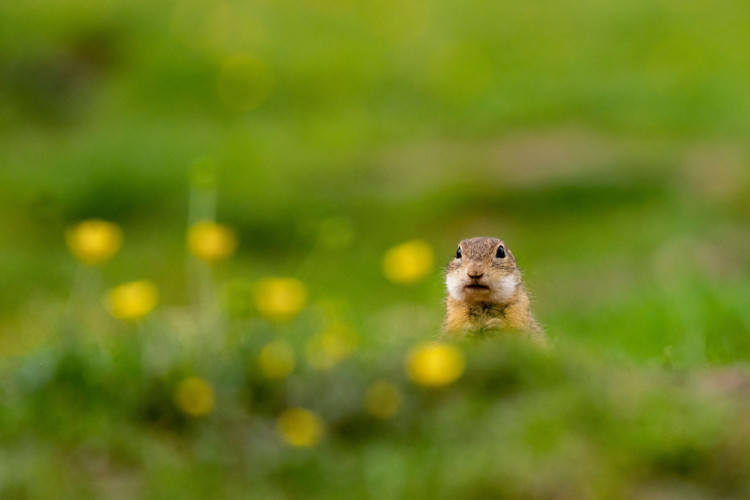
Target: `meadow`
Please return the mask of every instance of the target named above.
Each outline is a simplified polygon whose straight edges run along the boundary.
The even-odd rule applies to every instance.
[[[746,28],[750,5],[694,1],[574,2],[567,0],[521,3],[311,0],[169,1],[11,0],[0,5],[0,383],[0,498],[10,498],[568,498],[746,498],[750,493],[750,433],[747,396],[750,391],[750,35]],[[443,271],[460,239],[483,235],[502,237],[517,257],[536,312],[554,347],[544,351],[509,338],[435,345],[443,313]]]

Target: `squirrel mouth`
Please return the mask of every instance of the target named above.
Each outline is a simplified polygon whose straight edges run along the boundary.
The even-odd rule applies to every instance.
[[[476,290],[489,290],[489,286],[475,283],[474,284],[470,284],[465,286],[465,288]]]

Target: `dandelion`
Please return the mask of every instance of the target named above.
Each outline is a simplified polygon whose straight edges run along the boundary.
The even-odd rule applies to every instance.
[[[66,241],[71,251],[77,259],[86,264],[91,266],[102,264],[111,259],[120,248],[122,244],[122,231],[119,226],[113,223],[97,219],[91,219],[79,223],[66,231],[65,235]]]
[[[394,385],[385,381],[379,381],[370,385],[365,392],[364,403],[366,410],[372,415],[378,418],[385,419],[392,417],[397,413],[401,405],[402,397],[398,388]]]
[[[109,291],[106,300],[106,304],[111,315],[119,319],[133,321],[141,320],[145,317],[157,306],[159,298],[158,290],[154,284],[145,280],[141,280],[127,283],[116,287]]]
[[[401,284],[413,284],[421,280],[432,271],[434,262],[434,252],[429,244],[420,240],[411,240],[390,248],[385,254],[383,260],[383,269],[387,278],[393,282]]]
[[[209,382],[202,378],[198,377],[189,377],[180,381],[176,387],[173,395],[176,406],[185,413],[191,416],[198,417],[208,415],[214,410],[215,404],[215,395],[213,387]]]
[[[266,278],[257,283],[254,296],[256,307],[263,316],[269,319],[277,321],[283,321],[292,319],[298,315],[307,303],[308,294],[305,285],[300,281],[294,278]]]
[[[315,336],[309,340],[306,347],[306,351],[308,362],[311,366],[319,370],[329,370],[350,354],[356,349],[357,341],[357,335],[352,329],[344,325],[335,325],[325,331]]]
[[[301,408],[288,409],[281,413],[277,420],[276,427],[277,432],[283,441],[290,445],[297,447],[310,447],[314,446],[320,442],[323,436],[323,422],[319,417],[309,410]]]
[[[201,221],[190,227],[188,231],[188,246],[191,253],[199,259],[207,262],[212,263],[224,260],[229,257],[235,252],[237,245],[237,240],[236,233],[230,228],[224,225],[208,221]]]
[[[437,387],[450,384],[462,375],[465,367],[465,361],[462,352],[454,346],[438,343],[426,343],[411,350],[407,357],[406,364],[406,370],[411,380],[420,385],[431,387]]]
[[[294,350],[288,342],[281,340],[275,340],[266,345],[261,351],[259,357],[260,368],[264,376],[269,379],[284,379],[294,370],[295,364]]]

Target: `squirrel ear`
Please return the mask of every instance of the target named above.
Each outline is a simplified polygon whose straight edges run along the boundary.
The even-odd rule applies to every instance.
[[[500,245],[497,249],[496,254],[496,258],[504,258],[506,257],[506,253],[503,245]]]
[[[459,246],[456,252],[456,258],[460,259],[462,258],[462,254],[461,247]]]

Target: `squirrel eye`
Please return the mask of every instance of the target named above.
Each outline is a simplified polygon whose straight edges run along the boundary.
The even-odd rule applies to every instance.
[[[497,250],[496,253],[496,258],[505,258],[506,254],[504,247],[501,245],[500,245]]]
[[[461,247],[459,246],[456,252],[456,257],[457,259],[461,259],[462,258],[462,254]]]

